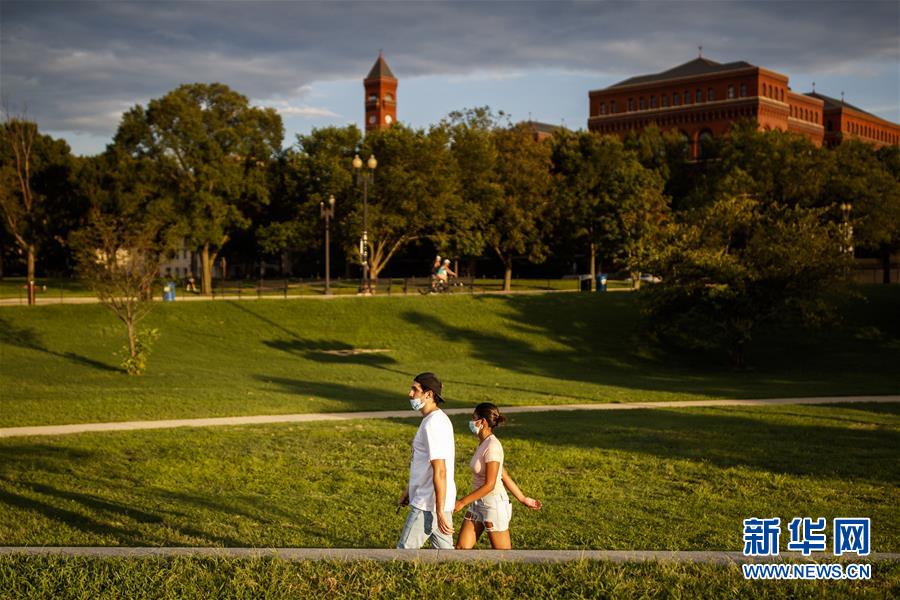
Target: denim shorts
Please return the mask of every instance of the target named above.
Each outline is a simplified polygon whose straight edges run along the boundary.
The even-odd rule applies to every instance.
[[[508,498],[498,495],[489,495],[472,503],[465,516],[465,519],[476,523],[480,523],[484,525],[486,531],[491,532],[500,532],[508,530],[512,512],[512,505]]]
[[[400,549],[420,549],[427,540],[431,548],[438,549],[454,549],[452,535],[446,534],[440,531],[437,518],[435,512],[429,512],[410,506],[408,515],[396,547]],[[446,511],[444,514],[448,523],[452,526],[452,511]]]

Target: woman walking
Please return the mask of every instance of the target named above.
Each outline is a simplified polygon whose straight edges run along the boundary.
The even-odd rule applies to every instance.
[[[470,462],[473,479],[473,492],[455,503],[454,512],[472,504],[466,514],[457,542],[457,549],[470,549],[474,547],[483,531],[487,531],[492,549],[511,549],[509,529],[512,509],[507,490],[522,504],[534,510],[539,510],[542,506],[539,501],[525,496],[503,466],[504,458],[503,448],[493,431],[507,420],[493,403],[481,403],[475,407],[469,429],[479,437],[480,442]]]

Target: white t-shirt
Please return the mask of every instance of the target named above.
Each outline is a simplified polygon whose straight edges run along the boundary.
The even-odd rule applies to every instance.
[[[444,412],[439,409],[431,412],[423,418],[413,440],[408,489],[410,505],[421,510],[431,512],[435,511],[435,498],[431,460],[444,459],[446,468],[446,487],[443,508],[444,512],[453,510],[456,497],[456,489],[454,477],[455,446],[452,423]]]

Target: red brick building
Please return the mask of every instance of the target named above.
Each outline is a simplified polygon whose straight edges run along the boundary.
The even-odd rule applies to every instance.
[[[663,130],[679,130],[690,144],[693,158],[701,158],[704,138],[723,136],[735,121],[749,119],[756,121],[763,130],[776,129],[804,135],[817,145],[835,145],[846,139],[859,139],[880,146],[900,143],[900,126],[845,103],[817,93],[800,94],[790,90],[788,76],[741,61],[723,64],[701,57],[660,73],[633,77],[603,89],[589,92],[589,130],[624,137],[630,130],[639,131],[653,123]]]
[[[397,118],[397,88],[398,82],[380,52],[378,58],[364,81],[365,95],[365,130],[383,129],[393,124]]]

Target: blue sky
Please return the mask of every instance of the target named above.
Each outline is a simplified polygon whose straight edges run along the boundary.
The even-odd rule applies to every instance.
[[[285,119],[285,145],[312,128],[353,122],[363,126],[363,79],[381,48],[398,79],[398,119],[419,128],[437,122],[452,110],[485,105],[510,113],[515,121],[529,118],[572,128],[586,127],[589,92],[634,75],[657,72],[695,58],[702,43],[704,57],[721,62],[743,60],[787,74],[794,91],[809,92],[814,80],[818,91],[838,98],[843,90],[847,101],[892,121],[900,122],[900,3],[865,0],[829,2],[794,1],[542,2],[277,2],[262,0],[221,2],[1,1],[0,6],[0,86],[4,103],[15,113],[25,108],[45,132],[67,139],[77,154],[99,153],[112,138],[123,110],[161,96],[181,83],[220,81],[247,95],[254,104],[276,107]]]

